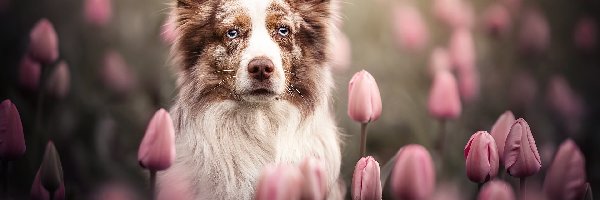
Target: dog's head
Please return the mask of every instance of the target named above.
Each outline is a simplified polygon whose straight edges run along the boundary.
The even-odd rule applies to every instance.
[[[327,80],[329,73],[327,68],[331,10],[330,0],[177,0],[174,12],[176,19],[178,36],[172,51],[177,61],[179,74],[180,97],[195,103],[207,103],[212,101],[229,100],[257,103],[267,103],[280,100],[287,100],[305,110],[311,108],[321,97],[326,89],[321,87]]]

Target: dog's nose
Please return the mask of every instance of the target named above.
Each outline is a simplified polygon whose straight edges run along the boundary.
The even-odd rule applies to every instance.
[[[251,60],[249,64],[248,65],[248,71],[250,75],[251,76],[255,79],[262,81],[268,79],[270,77],[274,70],[274,66],[270,59],[264,58],[256,58],[252,60]]]

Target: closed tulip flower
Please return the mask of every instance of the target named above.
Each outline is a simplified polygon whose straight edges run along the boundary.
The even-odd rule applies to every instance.
[[[392,19],[395,37],[398,42],[399,46],[406,50],[413,51],[419,51],[423,49],[427,44],[429,39],[429,33],[428,28],[421,14],[417,8],[413,6],[403,5],[404,6],[397,5],[399,6],[395,6],[392,12]]]
[[[454,119],[460,116],[462,107],[459,94],[457,83],[455,77],[448,71],[438,71],[434,77],[429,96],[428,104],[429,114],[439,119]]]
[[[592,50],[596,47],[597,41],[597,34],[598,30],[596,21],[592,18],[588,17],[584,17],[578,21],[573,34],[574,38],[574,42],[576,47],[582,50],[586,50],[587,51]]]
[[[492,179],[496,176],[498,172],[499,162],[498,150],[495,143],[494,139],[488,132],[484,131],[479,131],[472,135],[464,149],[464,154],[466,161],[466,170],[468,178],[472,181],[478,183],[482,183]]]
[[[70,72],[68,64],[64,61],[60,61],[62,62],[59,62],[54,70],[50,76],[48,80],[48,85],[47,85],[49,93],[58,98],[62,98],[66,97],[70,89]]]
[[[586,191],[586,181],[585,160],[583,155],[573,140],[569,139],[560,145],[559,149],[551,165],[546,174],[544,185],[544,191],[549,199],[564,200],[577,200],[582,199]]]
[[[321,161],[311,157],[307,157],[300,164],[300,170],[304,178],[302,189],[302,199],[311,200],[321,200],[325,199],[328,186],[327,187],[326,173],[324,169],[323,163]]]
[[[400,149],[397,155],[397,159],[392,172],[391,187],[393,196],[397,199],[415,200],[428,199],[432,195],[435,190],[435,170],[432,159],[428,151],[423,146],[416,144],[410,144]]]
[[[485,28],[488,34],[495,37],[504,36],[508,34],[510,30],[511,21],[511,17],[508,11],[505,6],[501,5],[500,3],[496,3],[487,8],[484,12],[483,17]]]
[[[3,101],[0,105],[0,160],[14,160],[22,157],[25,153],[26,148],[21,120],[19,112],[16,107],[9,99]]]
[[[433,79],[437,73],[438,72],[443,71],[447,71],[451,70],[451,66],[452,66],[448,52],[445,48],[438,47],[433,50],[433,51],[429,59],[429,74]]]
[[[154,115],[150,121],[138,152],[138,161],[142,167],[150,170],[157,171],[164,170],[170,167],[174,161],[175,157],[175,136],[173,122],[168,112],[163,109],[159,109]]]
[[[49,141],[47,145],[41,165],[39,171],[40,179],[41,183],[46,190],[51,194],[55,194],[60,187],[64,184],[64,180],[62,166],[58,152],[55,147],[53,142]]]
[[[538,54],[544,51],[549,47],[551,40],[551,34],[548,21],[542,13],[536,10],[528,10],[524,15],[519,34],[518,36],[520,49],[525,53],[532,54]]]
[[[129,67],[126,63],[124,59],[118,52],[114,51],[108,51],[104,57],[104,64],[101,70],[101,75],[102,81],[106,87],[115,93],[121,95],[125,95],[134,89],[136,85],[136,79],[133,74]]]
[[[494,180],[485,184],[481,189],[477,197],[478,200],[515,200],[516,198],[513,190],[509,184],[503,181],[499,180]]]
[[[31,56],[27,54],[22,59],[20,63],[19,70],[19,84],[24,88],[28,90],[34,91],[38,89],[40,79],[41,75],[41,65],[38,61],[34,60]]]
[[[469,29],[464,28],[460,28],[453,31],[449,43],[449,51],[451,58],[452,63],[459,73],[463,73],[468,71],[472,71],[475,67],[476,55],[474,42],[472,34]]]
[[[291,166],[287,166],[284,165],[280,166],[273,166],[267,167],[262,171],[262,175],[259,179],[256,195],[256,200],[299,200],[301,197],[301,190],[303,182],[301,173],[298,168]]]
[[[30,37],[29,52],[32,57],[39,61],[43,63],[48,64],[52,63],[57,60],[59,55],[58,44],[58,38],[56,33],[52,24],[49,20],[45,19],[40,19],[34,26],[30,33]]]
[[[111,0],[86,0],[85,3],[84,12],[84,16],[87,22],[94,25],[99,26],[105,26],[110,21],[112,14],[112,5]]]
[[[498,152],[499,158],[499,162],[500,164],[504,164],[504,159],[503,157],[505,142],[510,131],[512,126],[516,120],[512,112],[510,111],[505,111],[497,120],[493,126],[491,132],[491,134],[496,144]]]
[[[352,200],[375,200],[382,199],[382,189],[380,177],[380,167],[378,162],[372,157],[368,156],[369,157],[364,157],[359,160],[356,165],[355,168],[352,181]]]
[[[40,174],[40,170],[38,170],[34,179],[30,193],[30,199],[33,200],[50,200],[50,196],[49,192],[45,189],[41,182]],[[59,187],[55,193],[54,192],[54,196],[53,200],[64,200],[65,198],[65,188],[64,183],[61,183]]]
[[[349,83],[349,87],[348,111],[348,115],[355,121],[362,123],[366,123],[377,120],[380,116],[382,111],[382,106],[380,94],[379,89],[375,80],[371,74],[364,70],[362,70],[353,76]]]
[[[538,172],[541,167],[541,160],[531,131],[529,126],[525,120],[520,117],[512,126],[505,143],[504,152],[504,166],[509,175],[522,178],[530,176]]]

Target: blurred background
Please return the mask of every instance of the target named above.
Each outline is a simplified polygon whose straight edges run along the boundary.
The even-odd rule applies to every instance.
[[[359,158],[359,143],[360,125],[347,116],[347,83],[355,72],[365,69],[374,76],[381,92],[383,111],[381,118],[369,124],[367,154],[373,156],[383,165],[404,145],[413,143],[422,144],[430,150],[437,168],[438,189],[472,199],[478,185],[470,183],[465,174],[463,149],[470,136],[478,130],[490,130],[497,118],[506,110],[511,110],[517,118],[525,118],[530,125],[542,158],[542,171],[532,178],[532,185],[539,186],[559,144],[567,138],[573,138],[585,155],[588,180],[593,187],[600,187],[600,122],[600,59],[597,37],[600,2],[591,0],[476,0],[347,0],[339,4],[341,22],[336,22],[340,31],[335,33],[333,70],[336,84],[334,92],[334,108],[337,120],[345,135],[342,172],[346,183],[350,183],[355,164]],[[63,164],[68,199],[86,199],[111,188],[126,188],[134,196],[144,192],[146,173],[137,164],[137,150],[149,119],[157,109],[170,107],[175,94],[175,77],[169,63],[169,48],[175,33],[168,22],[168,0],[0,0],[0,100],[9,99],[17,106],[22,120],[27,147],[26,155],[12,163],[8,179],[10,195],[16,199],[27,199],[47,141],[54,140]],[[447,120],[444,156],[433,150],[440,130],[440,121],[428,108],[429,94],[435,72],[439,68],[450,68],[457,79],[463,109],[458,118]],[[44,18],[53,26],[58,37],[59,59],[48,63],[31,61],[31,31]]]

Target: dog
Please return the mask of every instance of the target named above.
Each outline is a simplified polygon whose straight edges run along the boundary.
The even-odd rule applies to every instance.
[[[260,172],[266,165],[279,163],[296,164],[306,157],[312,156],[324,162],[329,190],[327,199],[340,199],[344,197],[339,190],[338,180],[341,162],[341,137],[331,110],[331,93],[333,82],[330,70],[330,42],[334,28],[333,22],[335,17],[332,0],[177,0],[172,11],[175,16],[177,37],[172,47],[171,53],[176,67],[178,92],[170,112],[173,117],[176,133],[176,148],[177,156],[173,165],[167,170],[158,174],[159,193],[172,187],[182,189],[189,199],[253,199]]]

